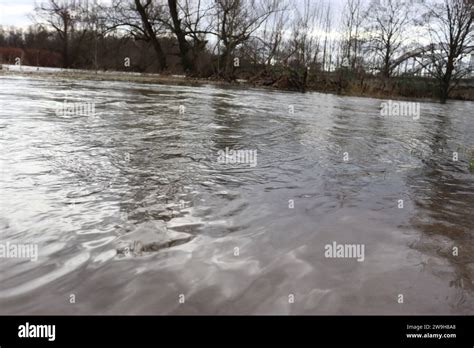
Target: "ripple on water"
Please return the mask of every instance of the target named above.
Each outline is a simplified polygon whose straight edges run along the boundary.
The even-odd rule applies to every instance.
[[[9,266],[1,270],[4,281],[0,285],[0,307],[16,314],[15,308],[35,308],[39,311],[63,313],[69,310],[48,297],[45,303],[31,304],[64,279],[60,290],[69,291],[76,271],[81,270],[78,288],[85,294],[98,294],[93,298],[84,295],[84,311],[103,314],[121,310],[125,313],[180,313],[188,309],[193,313],[279,313],[312,314],[398,313],[398,307],[387,304],[387,292],[404,285],[415,313],[463,313],[474,308],[472,283],[474,180],[468,169],[474,138],[471,102],[451,102],[446,106],[422,101],[420,120],[380,116],[380,100],[309,93],[300,94],[252,89],[152,85],[129,83],[2,77],[0,128],[2,183],[0,227],[2,236],[38,244],[41,257],[37,263],[7,260]],[[164,225],[170,232],[191,234],[193,239],[132,258],[119,258],[116,251],[118,241],[147,223]],[[362,264],[329,262],[321,256],[324,244],[336,239],[341,242],[360,241],[367,244],[368,261]],[[257,150],[257,165],[223,165],[217,161],[217,152],[226,148]],[[65,100],[96,104],[97,117],[60,117],[54,110]],[[177,289],[189,289],[190,307],[172,307]],[[286,297],[292,291],[298,298],[297,305],[289,308]],[[456,259],[449,252],[452,245],[460,245],[461,255]],[[398,199],[404,199],[405,209],[397,209]],[[459,152],[459,161],[453,161],[453,151]],[[22,294],[21,303],[13,298]]]

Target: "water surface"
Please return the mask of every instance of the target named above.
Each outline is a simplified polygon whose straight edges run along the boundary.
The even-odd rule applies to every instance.
[[[302,94],[253,89],[171,86],[117,82],[77,81],[62,79],[2,76],[0,90],[0,166],[1,170],[0,241],[37,244],[40,256],[36,262],[17,258],[0,259],[0,314],[472,314],[474,309],[473,174],[467,170],[474,142],[473,102],[451,102],[445,105],[422,101],[420,119],[380,116],[380,100],[309,93]],[[140,255],[116,255],[117,244],[130,232],[157,226],[194,236],[189,242]],[[325,258],[324,246],[333,242],[365,245],[365,260]],[[257,165],[218,163],[218,151],[227,148],[257,151]],[[65,99],[71,103],[94,103],[95,115],[62,115],[55,112]],[[459,256],[453,256],[453,247],[458,247]],[[458,160],[453,162],[453,151],[458,153]],[[405,303],[397,303],[401,293]]]

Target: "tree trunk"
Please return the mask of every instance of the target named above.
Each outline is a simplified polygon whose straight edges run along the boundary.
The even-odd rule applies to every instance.
[[[62,54],[63,64],[63,68],[69,68],[70,63],[69,60],[69,40],[68,19],[64,17],[63,34],[63,47]]]
[[[308,72],[308,67],[305,67],[304,69],[302,82],[301,91],[303,93],[307,92],[306,91],[307,84]]]
[[[446,71],[442,78],[440,82],[440,102],[444,105],[449,97],[449,95],[451,82],[454,69],[454,59],[450,56],[447,63]]]
[[[63,61],[63,68],[69,68],[70,63],[69,62],[69,55],[68,42],[68,38],[66,35],[64,40],[63,47],[62,57]]]
[[[440,87],[440,97],[439,95],[440,102],[441,104],[445,104],[448,98],[448,89],[445,83],[443,82]]]
[[[160,66],[160,70],[165,70],[167,67],[166,56],[164,53],[152,26],[149,21],[149,19],[146,13],[145,9],[139,0],[135,0],[135,4],[143,23],[145,31],[148,37],[151,41],[154,49],[157,55],[158,61]]]
[[[230,81],[233,79],[233,73],[231,57],[231,48],[229,47],[225,47],[223,52],[220,58],[221,62],[221,68],[222,74],[224,78]]]
[[[190,72],[194,72],[195,68],[192,60],[189,55],[190,53],[190,48],[189,44],[186,39],[185,34],[181,27],[181,22],[178,17],[177,4],[177,0],[168,0],[168,2],[170,13],[173,23],[173,29],[177,39],[179,47],[181,61],[183,68],[186,73]]]
[[[390,56],[389,52],[390,52],[389,48],[387,48],[386,53],[384,59],[384,63],[383,67],[382,72],[384,78],[390,78]]]

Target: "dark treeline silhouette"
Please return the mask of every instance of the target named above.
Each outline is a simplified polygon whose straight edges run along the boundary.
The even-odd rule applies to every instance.
[[[392,94],[411,96],[438,97],[444,103],[472,72],[474,45],[472,32],[473,0],[421,0],[416,2],[399,0],[346,0],[343,13],[338,15],[330,1],[298,0],[113,0],[108,7],[97,1],[77,0],[48,0],[39,3],[31,17],[33,23],[27,30],[0,27],[0,56],[3,63],[73,68],[182,74],[192,77],[232,80],[245,79],[258,84],[303,91],[310,89],[350,93],[383,95]]]

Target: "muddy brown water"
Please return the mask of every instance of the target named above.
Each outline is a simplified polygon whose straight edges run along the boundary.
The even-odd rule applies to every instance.
[[[0,76],[0,156],[1,184],[0,207],[0,243],[37,245],[38,260],[14,257],[0,259],[0,314],[472,314],[474,310],[474,175],[467,169],[474,143],[474,103],[454,101],[444,105],[421,100],[419,120],[408,116],[380,116],[381,100],[309,93],[302,94],[243,88],[166,86],[118,82],[76,81],[64,79]],[[121,241],[142,232],[186,236],[178,242],[167,242],[141,253],[116,253]],[[325,246],[332,243],[364,245],[364,259],[325,257]],[[256,163],[221,163],[219,156],[225,149],[254,151]],[[77,106],[74,113],[58,112],[65,102]]]

